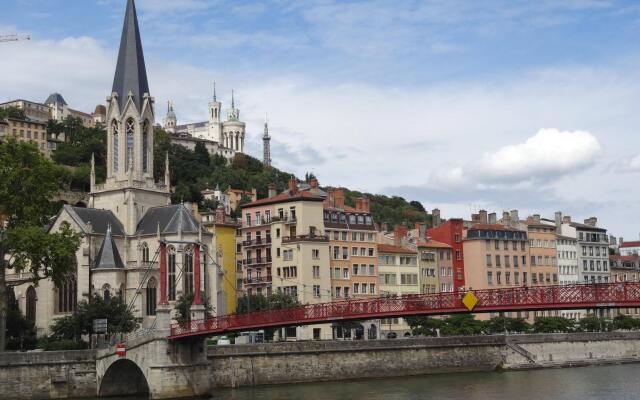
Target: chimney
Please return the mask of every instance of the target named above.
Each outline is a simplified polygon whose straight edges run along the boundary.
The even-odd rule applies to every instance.
[[[292,177],[292,178],[289,179],[288,185],[288,189],[291,195],[298,193],[298,188],[296,179]]]
[[[563,218],[562,217],[562,213],[561,211],[557,211],[556,213],[555,211],[555,217],[556,233],[560,234],[561,232],[561,227]]]
[[[477,223],[481,222],[480,221],[480,218],[479,214],[471,214],[471,218],[472,222]]]
[[[355,207],[357,211],[362,211],[362,198],[356,198],[355,201]]]
[[[276,185],[272,183],[268,185],[268,197],[270,198],[276,196],[277,192],[276,187]]]
[[[434,208],[432,211],[432,226],[435,227],[440,225],[441,223],[441,218],[440,211],[438,208]]]
[[[335,190],[334,188],[334,203],[335,201],[334,207],[338,208],[343,209],[344,207],[345,202],[344,189],[340,188],[336,188]]]
[[[419,238],[419,239],[423,241],[427,241],[427,224],[423,222],[421,223],[417,223]]]
[[[591,226],[596,227],[597,223],[597,218],[595,217],[591,217],[589,218],[584,220],[584,224],[586,225],[590,225]]]
[[[510,226],[511,218],[509,212],[505,211],[503,212],[502,221],[502,225],[509,226]]]
[[[315,178],[313,178],[309,180],[309,184],[312,190],[313,189],[317,189],[318,187],[318,180]]]
[[[510,215],[510,220],[511,224],[516,225],[518,224],[520,220],[519,219],[518,211],[516,208],[515,210],[511,210]]]
[[[491,224],[495,224],[497,221],[497,216],[495,212],[488,214],[488,223]]]
[[[394,228],[394,245],[397,246],[402,246],[406,238],[408,231],[408,227],[405,225],[396,225]]]
[[[479,222],[484,224],[488,223],[488,218],[487,211],[483,209],[479,211]]]
[[[562,218],[562,223],[565,224],[569,224],[573,221],[571,221],[571,216],[567,215]]]
[[[215,211],[215,222],[218,224],[225,223],[225,212],[224,207],[220,204]]]
[[[363,197],[362,200],[362,206],[363,212],[368,213],[370,213],[370,202],[369,198],[365,197]]]
[[[539,223],[540,221],[540,214],[534,214],[533,216],[533,220],[535,223]]]

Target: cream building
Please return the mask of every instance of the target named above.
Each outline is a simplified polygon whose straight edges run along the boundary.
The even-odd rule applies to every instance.
[[[134,1],[128,0],[123,32],[112,91],[107,100],[107,181],[99,185],[95,181],[95,170],[92,162],[90,202],[89,208],[63,207],[48,229],[52,233],[65,225],[82,234],[82,242],[77,252],[75,269],[59,287],[47,279],[35,287],[16,274],[6,278],[14,288],[23,310],[30,310],[29,316],[36,324],[39,334],[45,334],[53,319],[74,312],[79,301],[93,294],[104,296],[122,296],[125,302],[133,305],[133,311],[145,328],[156,327],[156,315],[162,315],[165,323],[173,309],[174,302],[182,295],[193,293],[212,305],[215,311],[224,301],[224,295],[220,289],[221,269],[213,261],[210,250],[213,246],[213,234],[206,231],[184,205],[170,205],[169,166],[167,159],[164,182],[155,182],[152,171],[153,149],[154,99],[150,96]],[[163,300],[158,293],[162,281],[160,277],[160,246],[166,249],[164,262],[167,267],[167,304],[161,304]],[[202,318],[205,314],[203,305],[195,305],[192,309],[192,318]]]

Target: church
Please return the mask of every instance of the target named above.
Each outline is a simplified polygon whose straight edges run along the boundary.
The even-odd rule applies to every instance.
[[[187,205],[170,203],[169,161],[166,157],[164,179],[157,181],[153,177],[155,103],[150,93],[134,0],[128,0],[112,89],[107,99],[106,125],[107,129],[107,173],[105,183],[96,183],[95,168],[92,161],[89,208],[63,206],[48,228],[52,233],[67,225],[84,236],[76,255],[75,270],[60,287],[47,280],[35,285],[17,276],[7,276],[22,310],[29,319],[35,322],[39,335],[44,335],[55,318],[73,313],[80,301],[94,294],[106,297],[121,296],[132,309],[143,328],[154,328],[161,310],[170,319],[175,302],[183,295],[194,294],[193,318],[204,317],[204,304],[211,305],[214,313],[226,309],[225,296],[221,288],[224,275],[215,255],[217,247],[215,236],[204,228]],[[229,132],[229,144],[241,150],[243,137],[234,135],[232,145]],[[239,133],[244,125],[236,122]]]

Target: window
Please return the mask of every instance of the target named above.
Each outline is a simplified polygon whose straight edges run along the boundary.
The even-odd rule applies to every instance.
[[[505,284],[509,285],[510,283],[511,285],[511,279],[510,279],[511,277],[510,272],[505,272]]]
[[[499,240],[495,240],[495,249],[498,250],[499,250],[500,246],[499,248],[500,241]]]
[[[505,255],[504,258],[505,267],[510,267],[510,259],[508,255]]]
[[[456,242],[460,242],[460,236],[457,232],[455,235],[454,233],[454,241]]]
[[[518,266],[518,259],[519,257],[515,255],[513,257],[513,265],[516,269]]]
[[[517,241],[513,241],[512,244],[512,248],[515,252],[517,250],[517,246],[518,242]]]
[[[357,256],[358,250],[358,248],[356,247],[352,247],[352,250],[351,255],[353,256]]]
[[[492,266],[492,259],[491,255],[487,254],[489,255],[486,255],[486,265],[488,266]]]
[[[320,285],[313,285],[313,294],[315,298],[319,298],[320,296]]]
[[[176,252],[174,247],[170,247],[168,250],[168,300],[176,300]]]
[[[360,250],[360,256],[366,256],[367,252],[367,249],[363,247],[361,247]]]
[[[157,293],[157,287],[155,278],[150,278],[147,283],[146,292],[146,315],[151,316],[156,315]]]
[[[114,172],[118,172],[119,164],[119,154],[118,156],[119,150],[119,138],[118,125],[117,121],[114,120],[112,123],[113,141],[112,139],[113,157],[113,168]]]
[[[193,248],[189,247],[185,248],[183,260],[184,260],[183,269],[183,286],[184,294],[188,294],[193,293],[194,289],[194,271]]]
[[[521,244],[521,250],[524,251],[525,251],[526,247],[526,242],[522,241]]]
[[[135,124],[134,120],[130,118],[126,121],[125,126],[126,142],[125,167],[125,171],[129,171],[129,165],[133,163],[134,144],[134,140]]]
[[[313,277],[317,279],[320,278],[320,267],[318,266],[314,266],[312,267],[313,273]]]
[[[354,283],[353,286],[353,292],[354,294],[358,294],[359,292],[359,283]]]
[[[376,285],[374,283],[370,283],[369,286],[369,292],[370,294],[374,294],[376,293],[375,289]]]
[[[491,249],[491,240],[485,240],[485,248],[487,251]]]
[[[506,240],[505,239],[503,243],[504,245],[504,250],[508,250],[508,241]]]
[[[499,255],[495,255],[495,263],[496,267],[500,267],[501,265],[501,256]]]
[[[148,141],[149,121],[145,120],[143,125],[142,144],[142,171],[146,174],[148,171],[148,157],[149,145]]]
[[[368,248],[368,255],[369,257],[373,257],[375,256],[374,252],[374,248]]]
[[[142,243],[141,247],[141,251],[142,261],[144,262],[148,262],[149,260],[149,249],[147,244],[146,243]]]
[[[349,279],[349,270],[348,268],[344,268],[342,269],[343,273],[343,279]]]
[[[490,270],[488,273],[487,271],[487,281],[488,285],[493,285],[493,274]]]
[[[358,268],[359,268],[358,264],[354,264],[352,269],[354,277],[355,276],[359,275],[358,274]]]
[[[77,283],[75,275],[70,275],[63,281],[61,285],[57,287],[57,312],[62,313],[66,313],[75,311],[76,307],[77,297]]]
[[[312,249],[312,258],[315,259],[319,259],[320,257],[319,253],[319,249]]]
[[[522,255],[524,256],[521,256],[522,264],[524,266],[526,266],[526,256]]]
[[[497,272],[496,275],[496,282],[497,284],[501,284],[501,272]]]
[[[460,250],[456,250],[456,260],[460,260],[462,259],[461,255],[461,251]]]

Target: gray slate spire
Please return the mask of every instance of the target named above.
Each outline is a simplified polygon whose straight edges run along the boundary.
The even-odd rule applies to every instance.
[[[111,226],[109,225],[104,239],[100,249],[96,258],[95,264],[94,268],[124,268],[124,264],[119,254],[115,241],[112,236],[111,231]]]
[[[121,111],[126,103],[129,92],[133,93],[133,99],[140,112],[144,94],[149,92],[148,83],[136,11],[134,0],[128,0],[121,39],[117,64],[112,91],[118,94],[118,100]]]

